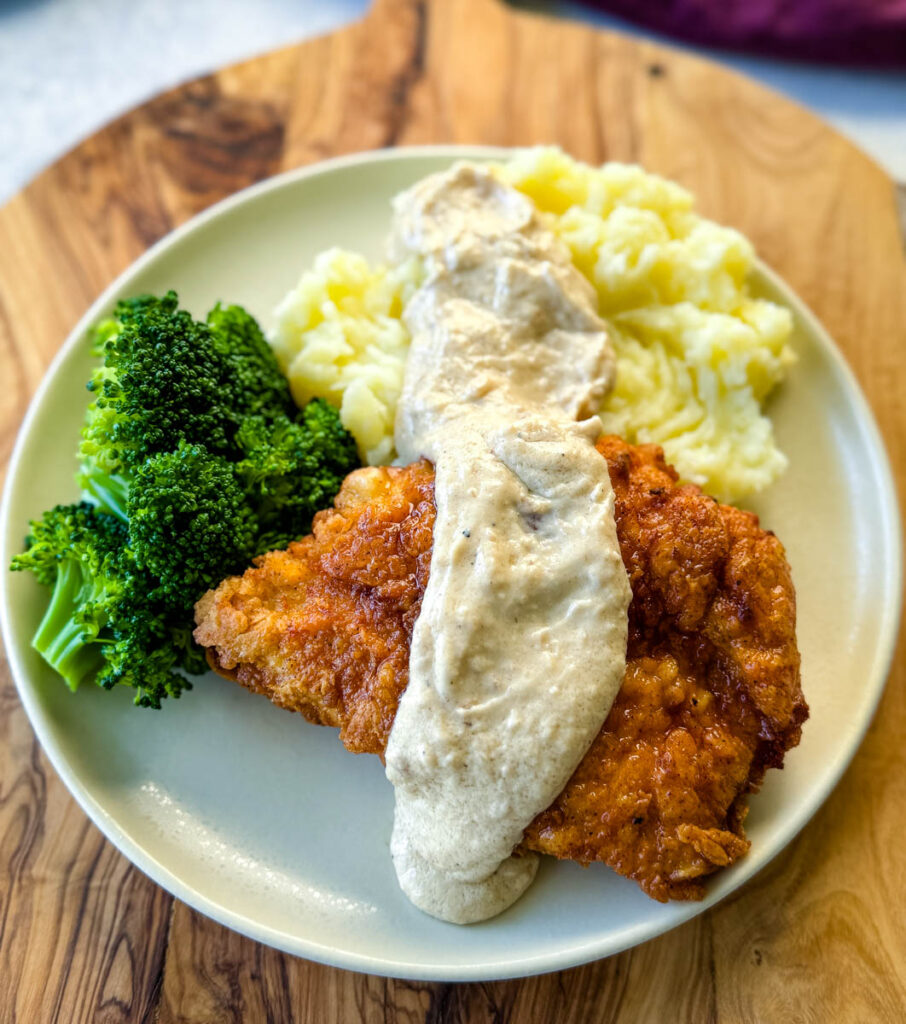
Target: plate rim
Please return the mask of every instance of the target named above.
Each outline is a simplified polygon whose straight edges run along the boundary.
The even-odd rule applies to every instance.
[[[903,554],[902,523],[895,480],[882,435],[870,406],[846,358],[811,309],[775,271],[758,258],[754,270],[781,296],[820,344],[842,380],[871,455],[872,474],[881,484],[878,495],[884,547],[893,566],[890,586],[894,600],[885,603],[871,667],[871,697],[861,709],[851,741],[827,765],[821,786],[776,828],[779,835],[769,856],[749,854],[744,867],[729,885],[714,885],[703,901],[685,904],[676,916],[667,922],[639,922],[602,939],[566,945],[557,951],[488,964],[428,964],[353,952],[290,934],[235,911],[192,887],[132,838],[94,797],[53,740],[17,651],[9,614],[10,605],[7,539],[14,487],[26,442],[44,398],[66,357],[82,340],[86,332],[157,256],[209,222],[250,200],[301,181],[361,164],[418,158],[487,159],[504,157],[523,147],[442,144],[395,147],[351,153],[285,171],[223,198],[166,234],[126,268],[99,295],[69,333],[48,366],[21,422],[9,461],[0,510],[0,632],[20,701],[46,756],[76,802],[116,849],[155,883],[198,912],[235,931],[290,954],[334,967],[382,976],[427,981],[477,981],[500,980],[562,970],[623,951],[684,924],[736,892],[785,849],[824,804],[857,753],[882,698],[895,653],[903,600]]]

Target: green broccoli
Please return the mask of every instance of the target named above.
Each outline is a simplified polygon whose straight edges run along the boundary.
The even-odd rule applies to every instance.
[[[95,330],[93,349],[104,360],[87,386],[96,397],[89,408],[80,448],[83,466],[80,481],[85,492],[104,509],[125,519],[129,473],[152,455],[175,450],[180,440],[204,444],[209,451],[231,458],[239,457],[234,434],[249,414],[288,415],[295,409],[287,382],[255,321],[241,307],[214,307],[205,323],[197,322],[187,312],[179,309],[177,295],[171,291],[162,298],[143,296],[118,303],[113,316]]]
[[[135,703],[151,707],[191,686],[174,668],[195,674],[205,669],[204,655],[192,639],[194,603],[222,578],[242,570],[254,556],[289,542],[309,530],[314,513],[330,504],[346,474],[358,464],[354,440],[341,426],[337,409],[317,399],[297,411],[286,382],[255,320],[239,306],[216,306],[201,323],[179,308],[175,293],[161,297],[143,296],[119,303],[113,316],[95,329],[92,348],[102,361],[88,386],[95,395],[82,432],[80,481],[88,502],[54,508],[33,525],[26,552],[13,560],[13,569],[29,570],[55,590],[33,644],[73,689],[92,674],[106,689],[122,682],[136,689]]]
[[[358,464],[355,440],[341,425],[336,410],[322,400],[316,399],[308,403],[295,419],[279,417],[271,421],[259,416],[246,419],[237,433],[237,442],[246,457],[236,465],[236,470],[246,489],[248,500],[253,504],[259,531],[255,554],[283,546],[309,531],[314,513],[330,504],[347,473]]]
[[[232,394],[232,414],[237,425],[241,425],[246,416],[258,414],[272,415],[294,415],[296,411],[287,380],[280,369],[273,351],[267,342],[256,320],[243,307],[235,306],[224,307],[218,303],[207,315],[206,324],[209,329],[212,346],[229,370]]]
[[[152,456],[132,473],[126,507],[130,539],[138,564],[155,575],[173,602],[182,595],[188,613],[201,593],[229,575],[241,571],[254,556],[285,545],[309,531],[314,513],[330,504],[347,473],[358,464],[354,439],[341,427],[335,408],[315,399],[293,419],[282,415],[272,420],[256,415],[243,421],[236,439],[246,458],[234,463],[202,446],[181,442],[175,451]]]
[[[204,446],[181,441],[175,451],[156,454],[136,468],[131,478],[127,507],[129,536],[138,564],[157,577],[171,602],[183,605],[189,614],[198,596],[227,576],[242,570],[255,552],[258,530],[253,511],[233,464],[221,457],[210,453]]]
[[[170,292],[160,300],[146,296],[118,303],[113,320],[104,322],[96,332],[94,348],[104,361],[87,386],[96,396],[89,409],[80,450],[84,462],[81,479],[84,489],[106,509],[125,518],[123,485],[132,469],[153,454],[174,449],[181,439],[203,440],[212,450],[229,451],[235,426],[223,403],[230,400],[222,385],[223,367],[209,343],[208,332],[177,306],[177,297]]]
[[[33,646],[63,678],[72,691],[93,675],[105,689],[123,681],[136,689],[135,704],[159,708],[163,696],[177,696],[192,685],[172,669],[189,662],[174,636],[171,610],[156,595],[157,582],[137,566],[128,545],[128,531],[122,522],[85,502],[73,505],[57,505],[31,524],[25,552],[13,558],[11,569],[32,571],[39,581],[53,588],[50,601],[33,639]]]

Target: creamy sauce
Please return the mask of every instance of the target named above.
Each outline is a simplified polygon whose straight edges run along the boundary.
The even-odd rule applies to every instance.
[[[593,448],[602,426],[593,413],[613,383],[614,357],[590,286],[570,262],[568,252],[541,224],[530,201],[477,166],[459,164],[450,171],[429,177],[396,199],[391,251],[396,258],[417,253],[425,262],[428,278],[404,311],[412,341],[396,423],[396,447],[404,462],[427,456],[435,465],[436,516],[430,576],[412,638],[409,684],[401,700],[386,751],[387,775],[395,787],[396,805],[391,851],[401,887],[420,909],[450,922],[469,923],[495,915],[514,902],[531,882],[538,866],[535,854],[512,855],[528,823],[557,797],[600,729],[623,680],[630,592],[616,534],[607,462]]]

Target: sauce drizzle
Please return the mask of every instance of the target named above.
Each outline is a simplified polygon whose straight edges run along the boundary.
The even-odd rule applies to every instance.
[[[564,246],[542,225],[531,202],[478,166],[463,163],[422,181],[395,200],[391,250],[396,257],[421,256],[428,276],[404,312],[412,340],[396,425],[396,447],[404,462],[424,456],[434,462],[436,514],[430,576],[412,638],[409,684],[401,699],[386,751],[386,769],[397,796],[391,850],[400,885],[417,907],[445,920],[466,924],[498,914],[518,898],[536,875],[537,856],[514,853],[529,822],[557,797],[600,729],[623,680],[630,591],[618,544],[607,463],[593,448],[602,426],[594,413],[614,381],[614,356],[590,285],[575,269]]]

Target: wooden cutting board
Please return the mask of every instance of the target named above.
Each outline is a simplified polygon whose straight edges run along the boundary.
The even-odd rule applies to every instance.
[[[811,113],[714,64],[634,39],[511,11],[496,0],[379,0],[364,21],[326,37],[283,49],[178,87],[121,117],[51,166],[0,211],[0,464],[5,465],[26,405],[56,349],[96,294],[157,238],[218,199],[268,175],[333,155],[368,148],[430,142],[519,144],[554,141],[585,161],[637,161],[694,189],[705,215],[740,228],[817,313],[845,352],[881,423],[901,489],[906,474],[906,271],[892,183],[870,160]],[[901,642],[881,710],[853,765],[823,810],[775,863],[724,904],[657,941],[583,968],[523,981],[462,985],[395,982],[322,967],[270,950],[204,919],[148,881],[100,836],[58,781],[32,734],[4,663],[0,675],[0,1020],[29,1022],[124,1021],[657,1021],[906,1020],[906,859],[901,818],[906,802],[906,654]]]

